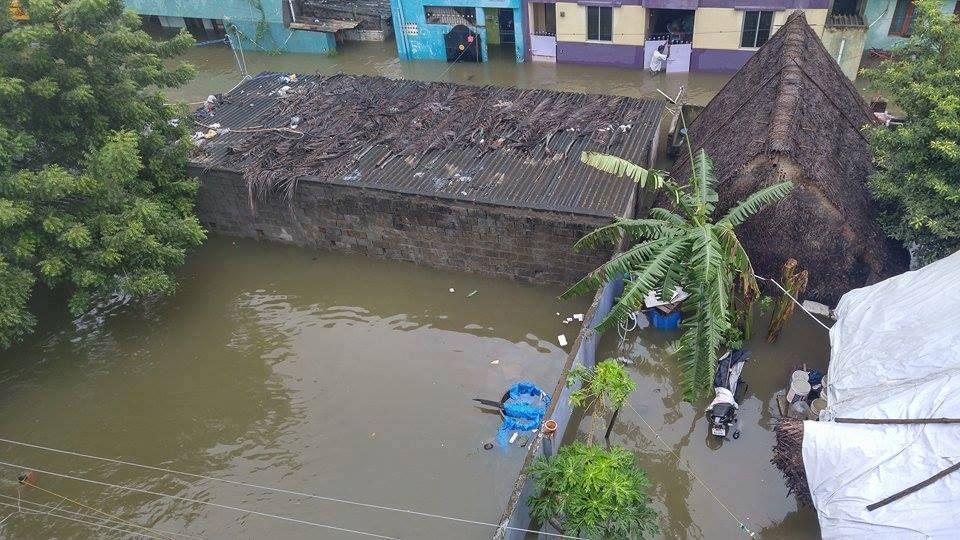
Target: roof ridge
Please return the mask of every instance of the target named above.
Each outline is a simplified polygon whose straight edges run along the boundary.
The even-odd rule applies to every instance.
[[[779,62],[780,74],[768,134],[769,149],[776,151],[784,151],[789,143],[788,140],[799,98],[801,82],[804,75],[800,62],[806,60],[805,45],[809,26],[802,11],[796,10],[788,18],[779,32],[783,32],[783,44]]]

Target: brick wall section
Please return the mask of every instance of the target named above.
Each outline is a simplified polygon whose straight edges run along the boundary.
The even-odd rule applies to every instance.
[[[487,205],[385,191],[301,181],[292,204],[279,195],[256,203],[256,212],[251,211],[246,185],[238,173],[209,170],[193,172],[202,180],[196,208],[201,221],[212,233],[269,240],[316,249],[335,250],[529,282],[569,285],[609,258],[613,249],[574,253],[571,247],[583,234],[612,220],[598,217]]]

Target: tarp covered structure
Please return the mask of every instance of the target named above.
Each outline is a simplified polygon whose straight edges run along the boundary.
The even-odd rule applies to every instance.
[[[845,294],[837,307],[837,322],[831,330],[831,360],[827,376],[827,408],[821,415],[821,421],[803,423],[802,457],[812,500],[818,512],[823,538],[960,538],[960,471],[950,474],[922,489],[870,512],[866,507],[925,480],[960,461],[960,424],[882,425],[847,424],[828,421],[838,418],[873,419],[907,419],[960,418],[960,252],[930,265]]]

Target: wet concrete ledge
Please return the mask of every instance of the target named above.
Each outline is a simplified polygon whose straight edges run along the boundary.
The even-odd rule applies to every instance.
[[[575,365],[581,364],[591,369],[596,363],[596,354],[601,336],[594,329],[612,309],[615,300],[623,291],[623,281],[619,279],[608,283],[596,293],[592,303],[584,318],[584,323],[576,339],[552,394],[553,398],[544,418],[556,420],[557,428],[552,437],[546,437],[540,429],[529,446],[523,467],[499,521],[500,527],[493,536],[493,540],[523,540],[530,537],[524,530],[536,530],[538,524],[534,523],[530,515],[527,500],[533,494],[534,482],[528,475],[529,467],[539,456],[553,454],[564,439],[574,410],[569,401],[570,394],[579,389],[579,384],[570,387],[566,385],[566,376]],[[538,536],[542,538],[553,538],[548,532]],[[622,240],[616,251],[621,251],[624,244]],[[547,524],[542,525],[549,531],[554,530]]]

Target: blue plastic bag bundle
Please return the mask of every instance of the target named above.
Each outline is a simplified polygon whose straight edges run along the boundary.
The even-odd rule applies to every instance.
[[[531,431],[537,428],[542,424],[544,416],[551,400],[550,395],[531,382],[521,381],[511,386],[507,392],[507,398],[502,404],[503,420],[497,435],[497,440],[500,447],[507,447],[510,433],[516,431]]]

